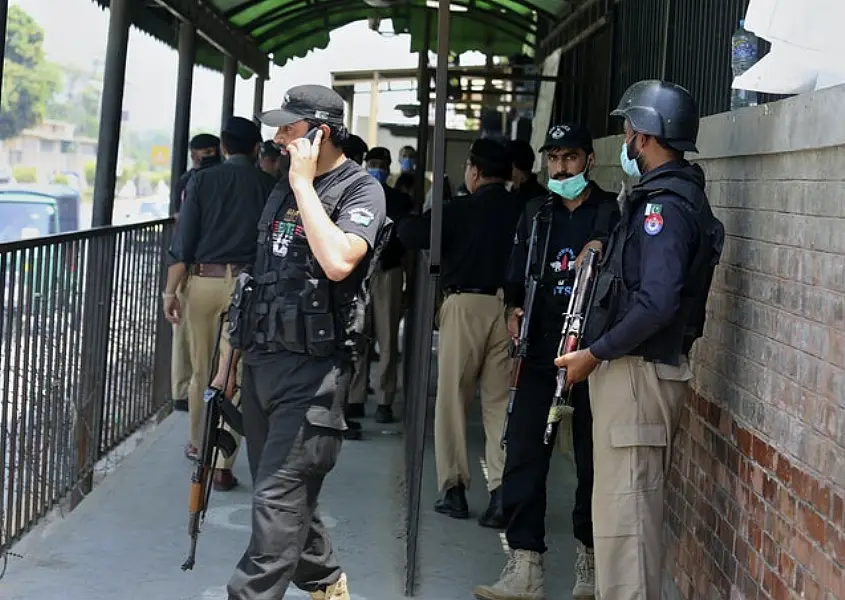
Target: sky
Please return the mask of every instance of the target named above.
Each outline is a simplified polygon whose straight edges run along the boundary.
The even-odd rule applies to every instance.
[[[292,60],[282,68],[273,66],[264,94],[265,108],[277,107],[288,87],[306,83],[330,85],[332,71],[417,67],[418,55],[410,53],[410,35],[382,36],[368,29],[366,22],[357,22],[333,32],[327,50],[312,51],[306,58]],[[177,52],[134,27],[130,34],[124,107],[129,114],[128,126],[135,130],[172,130],[174,120],[177,68]],[[88,67],[97,59],[104,60],[109,13],[92,0],[11,0],[26,10],[46,32],[44,46],[48,60]],[[195,67],[191,129],[219,130],[222,92],[222,75],[202,67]],[[379,107],[380,121],[407,122],[393,107],[397,104],[417,101],[415,92],[381,93]],[[254,81],[238,77],[236,88],[235,114],[252,117]],[[369,94],[356,95],[355,115],[367,116],[369,109]]]

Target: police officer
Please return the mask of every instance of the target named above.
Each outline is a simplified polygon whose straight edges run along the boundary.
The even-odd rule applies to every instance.
[[[343,151],[345,156],[359,165],[363,164],[365,156],[368,151],[368,144],[360,137],[351,133],[343,145]]]
[[[257,258],[253,271],[253,291],[242,297],[243,286],[236,290],[230,310],[233,346],[244,351],[241,398],[249,462],[254,485],[251,539],[228,584],[228,600],[282,599],[291,581],[317,600],[350,600],[346,581],[316,507],[323,480],[337,460],[345,428],[343,404],[360,335],[366,300],[366,280],[386,236],[384,192],[378,182],[341,152],[346,135],[343,99],[330,88],[308,84],[288,90],[281,108],[260,114],[261,123],[278,128],[274,141],[291,156],[290,170],[270,195],[259,223]],[[218,373],[216,384],[220,385],[225,373]]]
[[[289,157],[286,155],[282,155],[281,151],[272,140],[266,140],[262,142],[258,165],[260,169],[277,179],[281,178],[283,172],[286,171],[289,165]]]
[[[453,518],[466,519],[469,515],[466,492],[470,479],[466,434],[466,413],[480,386],[488,472],[489,505],[479,519],[480,526],[503,528],[499,491],[505,456],[500,441],[508,400],[509,337],[504,315],[503,289],[515,229],[521,210],[521,202],[504,187],[511,175],[511,159],[508,147],[494,140],[481,138],[472,144],[465,168],[464,180],[470,195],[457,198],[443,207],[442,240],[443,255],[442,280],[445,298],[439,311],[438,379],[435,412],[435,447],[438,487],[442,494],[434,510]],[[400,239],[410,248],[428,248],[430,236],[430,212],[420,217],[404,220],[398,227]]]
[[[546,190],[538,180],[537,175],[533,170],[535,159],[534,151],[529,142],[522,140],[512,140],[510,144],[513,161],[513,170],[511,180],[513,184],[513,191],[526,203],[531,200],[546,195]]]
[[[525,306],[525,270],[531,254],[535,257],[530,266],[530,276],[539,280],[528,332],[529,344],[507,430],[507,453],[502,485],[503,513],[509,517],[506,535],[511,554],[499,581],[491,586],[479,586],[474,591],[475,597],[490,600],[545,599],[542,556],[546,552],[545,537],[546,484],[554,442],[544,444],[543,436],[556,385],[555,358],[574,280],[576,262],[590,247],[600,250],[620,218],[616,195],[605,191],[588,178],[595,161],[592,137],[586,128],[577,124],[560,124],[552,127],[540,152],[546,153],[549,176],[548,192],[528,202],[517,227],[506,294],[509,333],[515,341],[519,336],[520,322]],[[592,521],[590,508],[593,479],[592,426],[587,385],[585,381],[573,388],[572,434],[578,481],[573,512],[573,532],[578,541],[575,568],[576,582],[572,598],[592,598],[594,593]],[[531,237],[536,219],[537,233],[532,248]]]
[[[606,250],[587,327],[587,348],[557,358],[555,363],[568,369],[568,381],[575,384],[589,377],[594,424],[595,476],[593,502],[597,591],[603,600],[658,600],[661,596],[662,539],[665,480],[671,462],[670,451],[691,376],[688,355],[693,343],[703,332],[706,299],[725,236],[723,226],[713,215],[705,191],[705,176],[700,167],[684,160],[684,152],[695,151],[700,119],[696,103],[685,88],[663,81],[643,81],[629,87],[612,115],[624,118],[625,139],[619,159],[626,174],[640,179],[624,203],[621,221]]]
[[[172,398],[175,410],[185,412],[189,411],[188,394],[192,375],[190,349],[187,329],[184,323],[173,324],[171,371]],[[174,188],[174,217],[178,220],[188,181],[198,171],[216,165],[220,163],[219,147],[220,141],[218,137],[211,134],[204,133],[194,136],[189,143],[192,167],[181,176]],[[179,301],[185,305],[184,290],[181,286],[176,291]]]
[[[165,317],[174,324],[184,320],[190,338],[192,375],[189,391],[189,443],[185,453],[190,459],[195,458],[202,440],[203,395],[208,384],[220,314],[226,311],[237,275],[244,266],[252,264],[255,257],[255,229],[265,202],[275,183],[275,179],[255,167],[261,140],[258,127],[250,120],[240,117],[230,117],[221,133],[221,147],[227,159],[224,163],[196,172],[187,185],[185,198],[170,251],[173,263],[169,268],[164,300]],[[238,482],[230,470],[236,456],[224,459],[222,454],[215,470],[214,483],[216,489],[223,491],[233,488]],[[186,306],[182,306],[175,292],[184,282]]]
[[[405,249],[401,241],[395,235],[388,243],[371,281],[372,304],[368,313],[379,349],[381,371],[377,388],[377,404],[375,419],[377,423],[392,423],[395,419],[392,408],[397,388],[399,357],[398,333],[403,310],[403,287],[405,279],[403,264]],[[395,224],[409,216],[413,207],[411,197],[386,185],[390,171],[391,157],[390,151],[383,147],[374,147],[366,153],[366,166],[369,173],[381,183],[386,197],[387,215]],[[356,368],[350,389],[347,415],[353,417],[363,417],[367,393],[366,387],[369,380],[369,360],[362,359]]]

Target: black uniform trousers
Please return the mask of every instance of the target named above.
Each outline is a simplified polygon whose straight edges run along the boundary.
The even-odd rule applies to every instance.
[[[506,535],[510,549],[544,553],[547,549],[545,542],[545,523],[547,496],[547,478],[555,442],[554,437],[547,446],[543,440],[548,415],[556,385],[556,369],[524,361],[520,384],[509,421],[507,437],[507,453],[502,485],[502,501],[504,514],[508,520]],[[572,516],[574,536],[589,548],[593,548],[592,515],[593,459],[592,434],[592,418],[586,381],[572,388],[574,411],[572,419],[574,452],[578,479]]]
[[[342,445],[343,417],[343,401],[350,376],[350,367],[336,361],[289,353],[279,353],[245,361],[241,391],[241,402],[249,462],[253,481],[252,534],[247,548],[228,583],[228,600],[281,600],[291,583],[308,592],[320,590],[336,582],[342,572],[334,555],[327,531],[319,516],[317,501],[325,477],[334,467]]]

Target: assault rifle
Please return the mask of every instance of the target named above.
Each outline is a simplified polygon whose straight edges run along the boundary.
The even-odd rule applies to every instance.
[[[181,567],[183,571],[192,569],[195,563],[196,551],[201,522],[205,519],[212,487],[214,468],[220,451],[228,458],[234,455],[237,449],[237,444],[231,433],[222,428],[221,419],[239,434],[243,436],[243,422],[242,415],[230,400],[224,396],[228,385],[234,350],[230,347],[226,361],[226,372],[222,390],[211,386],[218,369],[219,348],[225,313],[221,315],[215,343],[215,350],[211,359],[209,385],[204,393],[205,417],[203,440],[197,456],[191,479],[189,502],[189,522],[190,550],[187,558]]]
[[[509,421],[519,387],[522,370],[522,364],[527,355],[529,343],[528,335],[538,286],[543,282],[548,255],[550,237],[548,229],[546,232],[542,256],[538,257],[537,252],[537,243],[539,235],[538,224],[545,209],[545,203],[535,216],[533,222],[525,270],[525,285],[526,289],[524,305],[524,312],[520,325],[519,338],[510,345],[510,356],[515,360],[512,367],[509,391],[509,400],[500,442],[500,446],[504,449],[506,445],[506,440]],[[539,261],[539,274],[533,276],[530,268]]]
[[[558,350],[558,356],[578,350],[581,343],[584,326],[595,289],[599,257],[599,251],[590,248],[577,272],[570,297],[567,311],[564,316],[561,339]],[[564,415],[571,414],[574,409],[572,403],[571,388],[565,392],[567,373],[567,368],[559,368],[557,375],[556,388],[547,420],[547,426],[544,433],[544,444],[549,445],[554,430],[554,426],[561,421]]]

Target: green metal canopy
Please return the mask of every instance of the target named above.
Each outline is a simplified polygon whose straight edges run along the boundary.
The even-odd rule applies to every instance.
[[[323,49],[328,46],[331,32],[352,22],[375,19],[392,20],[396,33],[410,33],[411,39],[410,52],[417,52],[425,48],[426,17],[431,19],[429,47],[436,48],[436,0],[146,0],[132,3],[132,24],[175,49],[178,45],[178,25],[180,19],[192,15],[200,33],[197,42],[196,63],[218,71],[223,69],[223,53],[227,51],[253,72],[263,71],[260,64],[264,57],[271,55],[274,63],[280,66],[297,57],[303,57],[313,49]],[[564,0],[452,0],[450,51],[458,53],[475,50],[501,56],[531,52],[536,42],[538,21],[543,20],[554,21],[568,6]],[[101,6],[108,7],[111,0],[93,0]],[[243,75],[248,76],[250,72],[242,70]],[[381,5],[377,9],[369,4]]]
[[[233,25],[256,41],[260,50],[273,56],[273,62],[281,67],[292,58],[305,56],[310,50],[327,48],[331,31],[352,22],[371,19],[392,19],[395,33],[410,33],[412,38],[410,51],[417,52],[424,48],[425,16],[436,14],[430,8],[437,6],[437,0],[408,0],[372,2],[392,7],[374,8],[364,0],[207,0]],[[537,28],[537,17],[553,19],[565,4],[559,0],[452,0],[453,8],[450,41],[450,50],[457,53],[474,50],[500,55],[509,55],[521,53],[534,45]],[[436,26],[431,26],[430,48],[436,45]]]

